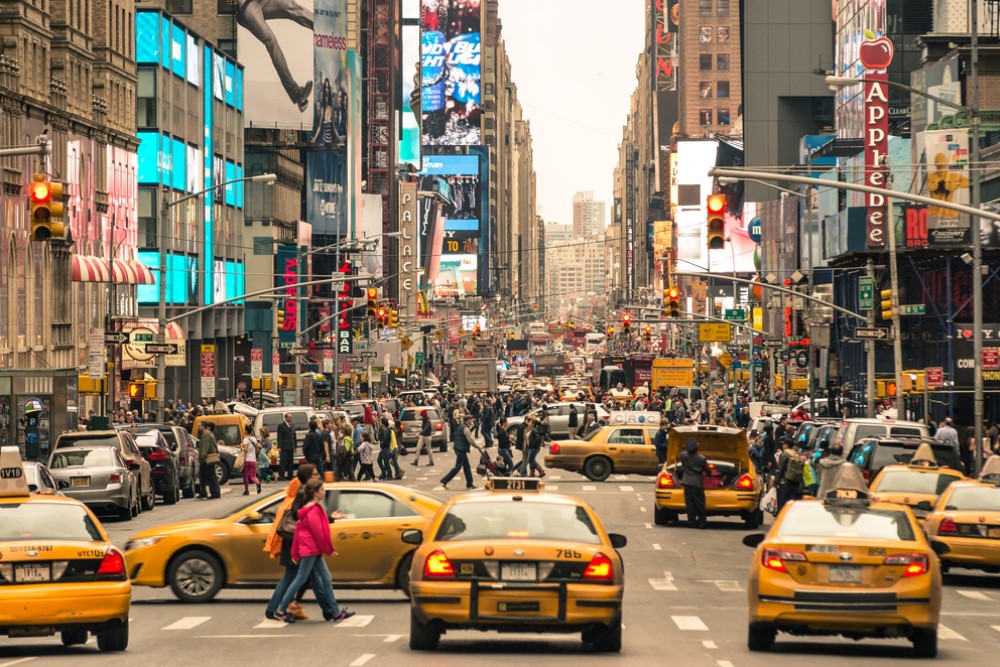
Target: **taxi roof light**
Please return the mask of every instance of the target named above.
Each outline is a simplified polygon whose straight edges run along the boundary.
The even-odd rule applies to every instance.
[[[123,580],[127,578],[125,561],[121,553],[113,548],[109,548],[104,557],[96,573],[96,578],[101,579],[118,579]]]
[[[0,580],[6,581],[8,583],[14,583],[14,570],[13,563],[0,563]]]
[[[544,490],[544,485],[539,478],[514,477],[496,477],[491,479],[486,488],[493,491],[519,491],[538,492]]]
[[[30,497],[30,492],[24,471],[19,448],[15,446],[0,447],[0,498],[11,497]]]
[[[442,550],[438,549],[429,554],[425,560],[424,569],[424,576],[428,578],[452,578],[456,575],[453,567],[446,555]]]
[[[610,558],[602,553],[598,552],[593,557],[583,573],[583,579],[594,581],[610,581],[614,579],[614,571],[613,564]]]

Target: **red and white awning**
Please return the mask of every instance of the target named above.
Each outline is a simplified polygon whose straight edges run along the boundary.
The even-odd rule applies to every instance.
[[[72,255],[71,279],[76,282],[96,282],[105,283],[112,282],[120,284],[153,285],[155,280],[152,270],[136,260],[111,260],[94,256]]]

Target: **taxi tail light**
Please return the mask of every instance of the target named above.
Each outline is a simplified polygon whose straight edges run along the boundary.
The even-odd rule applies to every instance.
[[[904,566],[903,578],[918,576],[927,573],[929,568],[928,559],[926,555],[920,554],[896,554],[886,557],[884,565]]]
[[[438,431],[443,431],[443,422],[439,421],[435,423],[435,430]]]
[[[765,549],[762,556],[762,565],[767,568],[779,572],[788,572],[786,561],[806,562],[807,558],[803,552],[795,550],[779,549]]]
[[[945,517],[941,522],[938,528],[938,535],[960,535],[959,530],[953,519],[949,517]]]
[[[160,449],[155,449],[148,455],[148,460],[153,461],[161,461],[169,459],[169,454],[166,450]]]
[[[614,569],[613,564],[610,558],[602,553],[597,552],[586,567],[582,578],[587,581],[606,582],[614,581]]]
[[[663,489],[670,489],[677,488],[677,482],[671,473],[663,471],[657,476],[657,487]]]
[[[735,485],[736,490],[754,491],[754,483],[752,477],[746,474],[745,474],[736,480]]]
[[[438,549],[429,554],[425,561],[423,574],[426,578],[435,579],[454,578],[455,572],[453,567],[446,555],[442,550]]]
[[[561,452],[561,448],[559,444],[557,443],[551,443],[549,447],[550,453],[553,454],[560,454]]]
[[[125,559],[120,552],[113,548],[109,548],[104,557],[96,573],[96,578],[101,579],[126,580],[127,576]]]

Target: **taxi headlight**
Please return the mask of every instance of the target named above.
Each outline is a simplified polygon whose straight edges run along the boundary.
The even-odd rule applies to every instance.
[[[138,549],[150,547],[156,544],[166,537],[161,535],[160,536],[156,536],[141,538],[136,538],[130,539],[126,542],[125,547],[126,552]]]

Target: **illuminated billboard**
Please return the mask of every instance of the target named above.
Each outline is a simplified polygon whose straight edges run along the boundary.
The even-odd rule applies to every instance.
[[[397,131],[397,164],[411,164],[420,169],[421,147],[421,137],[420,118],[410,106],[410,101],[420,80],[421,66],[421,48],[420,5],[417,0],[410,2],[402,2],[401,7],[399,62],[401,75],[397,79],[396,85]]]
[[[422,0],[421,13],[421,45],[422,127],[423,145],[481,145],[481,0]]]

